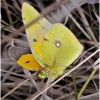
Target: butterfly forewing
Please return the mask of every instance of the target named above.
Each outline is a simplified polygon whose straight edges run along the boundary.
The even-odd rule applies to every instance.
[[[42,18],[28,27],[27,29],[26,27],[26,31],[27,35],[31,50],[33,54],[38,61],[41,65],[42,66],[44,67],[45,65],[42,59],[41,58],[41,49],[44,35],[45,35],[47,31],[52,25],[47,19],[43,17],[44,18]],[[27,3],[23,3],[22,10],[22,15],[23,21],[25,25],[29,24],[30,22],[34,20],[41,15],[31,6]]]

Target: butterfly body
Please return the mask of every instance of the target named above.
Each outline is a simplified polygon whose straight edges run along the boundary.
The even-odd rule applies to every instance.
[[[46,76],[52,81],[54,81],[58,76],[62,75],[64,71],[66,68],[67,67],[59,66],[48,66],[48,68],[46,72],[48,74]]]

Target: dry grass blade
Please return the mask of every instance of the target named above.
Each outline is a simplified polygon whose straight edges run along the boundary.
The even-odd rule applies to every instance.
[[[10,94],[20,87],[28,81],[30,80],[28,79],[24,80],[23,82],[17,83],[17,86],[10,91],[4,95],[1,99],[2,100]],[[33,75],[34,77],[34,74]]]
[[[11,18],[9,10],[7,4],[6,0],[3,0],[4,5],[6,10],[7,15],[10,23],[12,23],[12,18]]]
[[[83,33],[90,41],[91,39],[91,38],[80,25],[74,18],[71,14],[69,16],[77,26]]]
[[[95,42],[97,42],[97,40],[94,35],[91,29],[88,27],[86,27],[90,25],[89,24],[85,16],[81,7],[78,7],[77,9],[79,13],[82,18],[84,26],[85,27],[87,31]]]

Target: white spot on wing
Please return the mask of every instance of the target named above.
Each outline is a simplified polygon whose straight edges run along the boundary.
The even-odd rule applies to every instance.
[[[61,42],[56,40],[54,43],[56,46],[56,47],[60,47],[61,46]]]

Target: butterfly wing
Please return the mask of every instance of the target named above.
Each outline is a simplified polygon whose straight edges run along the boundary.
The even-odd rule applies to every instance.
[[[38,61],[42,67],[45,67],[45,65],[41,57],[41,49],[44,35],[45,35],[47,31],[52,25],[47,19],[43,17],[43,18],[39,20],[35,23],[31,25],[27,28],[26,29],[27,36],[30,46],[32,52],[34,56]],[[23,21],[25,25],[29,24],[32,20],[34,20],[41,15],[32,7],[32,6],[27,3],[23,3],[22,8],[22,15]]]
[[[34,54],[31,54],[27,48],[18,47],[14,46],[13,46],[9,48],[8,53],[11,59],[16,62],[16,63],[24,68],[28,69],[29,70],[33,70],[38,71],[40,69],[40,65],[36,60],[33,55]]]
[[[42,48],[42,57],[44,61],[49,66],[68,66],[81,54],[83,47],[79,42],[71,31],[63,25],[59,23],[55,24],[48,30],[48,31],[44,38]]]

